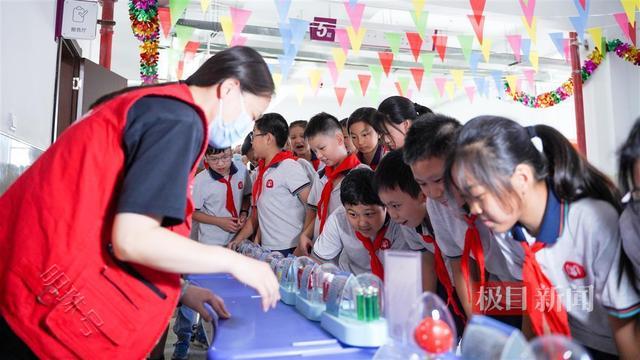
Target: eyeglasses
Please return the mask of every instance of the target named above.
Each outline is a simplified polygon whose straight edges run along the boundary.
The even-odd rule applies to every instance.
[[[222,157],[218,157],[214,158],[213,155],[209,155],[207,160],[213,163],[220,163],[220,162],[224,163],[229,161],[232,159],[232,155],[226,155]]]
[[[258,133],[260,134],[254,133],[250,133],[250,140],[253,141],[255,137],[266,136],[269,134],[267,133]]]

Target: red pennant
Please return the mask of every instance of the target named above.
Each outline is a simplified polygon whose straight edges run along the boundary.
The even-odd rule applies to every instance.
[[[384,51],[386,52],[378,52],[379,59],[382,67],[386,75],[387,76],[388,76],[390,71],[393,60],[393,56],[394,57],[392,52]]]
[[[634,21],[634,25],[629,24],[629,29],[631,40],[634,46],[637,46],[636,29],[635,23]]]
[[[485,21],[485,17],[483,16],[471,15],[467,15],[476,35],[478,39],[480,44],[482,44],[483,40],[483,30]]]
[[[366,94],[371,77],[371,75],[363,74],[358,74],[358,77],[360,84],[363,96],[366,96]]]
[[[185,46],[184,52],[185,54],[185,60],[192,60],[200,46],[200,42],[196,41],[189,41]]]
[[[583,9],[586,9],[586,0],[579,0],[580,3]]]
[[[182,78],[184,67],[184,60],[181,60],[178,62],[178,66],[176,71],[176,75],[178,80],[181,80]]]
[[[421,90],[421,86],[424,73],[424,68],[420,67],[421,68],[410,68],[411,73],[415,82],[416,86],[418,90]]]
[[[158,10],[158,15],[161,28],[164,38],[167,38],[169,34],[171,27],[171,17],[169,8],[163,7],[159,7]]]
[[[415,61],[418,61],[420,54],[421,49],[423,42],[422,38],[419,33],[415,32],[407,32],[406,35],[408,41],[410,45],[411,50],[414,57]]]
[[[396,81],[395,84],[397,90],[399,95],[402,96],[404,96],[402,89],[399,82]]]
[[[339,106],[343,106],[342,105],[346,92],[347,89],[344,87],[334,87],[335,92],[336,96]]]
[[[444,62],[445,54],[446,53],[447,35],[433,35],[432,37],[434,45],[442,61]]]
[[[470,0],[471,7],[475,16],[482,16],[485,7],[486,1],[487,0]],[[586,0],[580,0],[583,2]]]

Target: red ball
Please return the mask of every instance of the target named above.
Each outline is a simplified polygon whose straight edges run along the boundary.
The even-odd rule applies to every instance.
[[[443,320],[438,320],[428,317],[423,319],[414,331],[414,337],[417,344],[424,350],[429,353],[441,353],[449,351],[453,346],[454,338],[453,333],[449,325]]]

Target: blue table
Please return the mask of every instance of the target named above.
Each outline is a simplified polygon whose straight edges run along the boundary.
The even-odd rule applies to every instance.
[[[279,303],[276,308],[265,313],[261,309],[261,300],[256,292],[240,283],[228,275],[197,275],[188,277],[193,283],[210,289],[223,298],[232,316],[229,320],[220,320],[215,342],[208,352],[208,359],[290,359],[296,357],[315,359],[371,359],[377,349],[350,347],[341,343],[320,327],[318,322],[309,321],[297,312],[294,307]]]

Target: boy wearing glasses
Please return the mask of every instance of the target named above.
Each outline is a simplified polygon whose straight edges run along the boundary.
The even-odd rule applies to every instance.
[[[208,147],[205,154],[205,160],[208,165],[208,169],[198,174],[194,180],[193,197],[196,210],[193,215],[193,219],[199,223],[198,236],[199,241],[206,244],[225,246],[239,229],[243,226],[248,214],[252,184],[247,168],[240,163],[233,163],[231,148],[219,149]]]

